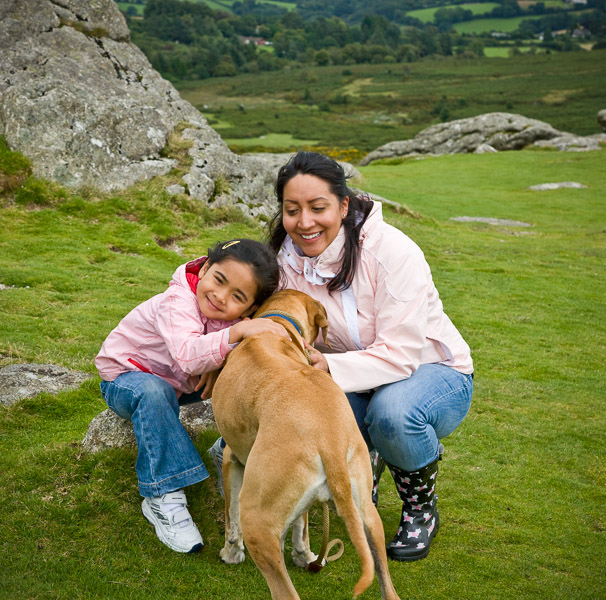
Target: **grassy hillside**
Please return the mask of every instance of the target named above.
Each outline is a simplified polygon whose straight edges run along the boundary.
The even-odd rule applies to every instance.
[[[230,14],[233,12],[231,8],[235,0],[186,0],[190,2],[202,2],[206,4],[211,8],[215,10]],[[140,2],[117,1],[119,8],[125,13],[130,7],[134,7],[134,9],[138,15],[142,15],[144,9],[145,1],[138,3]],[[297,5],[293,2],[278,0],[257,0],[257,5],[265,4],[274,5],[287,10],[293,10]]]
[[[144,9],[144,4],[136,4],[128,2],[121,2],[117,1],[116,3],[121,11],[130,15],[142,16]]]
[[[439,7],[426,8],[414,10],[407,12],[407,16],[417,19],[424,23],[431,23],[437,10],[444,8],[452,9],[458,7],[466,10],[470,10],[474,15],[479,15],[487,13],[500,4],[492,2],[478,2],[476,3],[466,3],[447,5]]]
[[[480,60],[452,58],[399,65],[355,65],[347,67],[310,67],[279,72],[214,79],[179,85],[182,96],[202,111],[221,135],[236,149],[257,145],[267,147],[268,136],[278,134],[291,136],[296,140],[314,141],[320,146],[354,150],[360,155],[394,139],[407,139],[434,123],[496,111],[512,112],[545,121],[561,130],[584,135],[600,132],[595,115],[604,107],[604,90],[606,86],[606,50],[516,57],[511,59],[485,58]],[[298,147],[295,142],[284,147],[290,149]]]
[[[441,8],[454,8],[459,7],[472,12],[474,16],[481,15],[489,12],[500,4],[493,2],[468,2],[459,4],[451,4],[445,3],[429,8],[421,8],[407,11],[405,16],[417,19],[423,23],[431,23],[437,10]],[[234,0],[187,0],[193,2],[203,2],[213,9],[229,14],[233,13],[232,8]],[[121,11],[125,12],[131,7],[130,15],[134,9],[137,15],[142,15],[145,4],[145,0],[138,2],[131,2],[127,1],[116,1]],[[257,5],[270,4],[289,11],[296,10],[296,3],[283,0],[257,0]],[[494,31],[511,31],[511,19],[503,18],[496,18]],[[543,2],[546,7],[565,10],[569,7],[561,0],[547,0]],[[519,6],[526,10],[537,1],[518,0]],[[368,13],[372,15],[372,7],[369,7]],[[461,25],[457,23],[456,30]]]
[[[468,419],[448,438],[438,483],[441,525],[429,558],[418,563],[389,565],[401,599],[447,598],[454,600],[565,598],[573,600],[604,597],[606,471],[603,465],[606,387],[604,379],[606,219],[605,150],[586,154],[529,151],[397,161],[363,167],[364,187],[410,207],[421,216],[415,219],[385,210],[386,219],[412,237],[424,249],[447,312],[471,346],[476,368],[474,399]],[[0,365],[16,362],[50,362],[90,372],[91,380],[76,391],[40,396],[0,410],[0,483],[8,500],[0,538],[3,598],[83,599],[198,598],[259,600],[269,598],[265,582],[250,559],[237,568],[221,564],[218,553],[222,545],[222,504],[213,479],[192,488],[187,497],[207,544],[200,555],[180,556],[161,545],[141,515],[134,473],[135,451],[122,448],[89,456],[79,448],[90,420],[104,408],[92,361],[105,336],[134,305],[164,289],[176,265],[203,252],[214,241],[238,235],[262,238],[263,230],[237,213],[211,211],[184,197],[169,197],[163,190],[179,173],[135,186],[122,193],[72,192],[29,176],[27,161],[0,146],[0,229]],[[350,598],[360,565],[339,518],[332,518],[332,534],[346,540],[345,556],[314,576],[287,565],[302,598],[318,600]],[[379,510],[389,536],[400,519],[394,485],[386,474],[381,482]],[[452,222],[449,218],[463,215],[515,219],[531,224],[526,228]],[[583,182],[588,189],[529,192],[528,185],[566,180]],[[311,524],[312,548],[319,548],[322,512],[313,511]],[[202,454],[218,434],[210,431],[196,443]],[[379,598],[377,582],[362,598]]]

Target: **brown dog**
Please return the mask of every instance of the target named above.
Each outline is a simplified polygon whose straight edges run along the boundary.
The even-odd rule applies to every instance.
[[[265,333],[245,339],[231,352],[215,385],[212,396],[213,411],[219,429],[228,446],[225,450],[223,468],[226,509],[225,545],[220,554],[225,563],[241,563],[244,559],[244,542],[269,586],[273,600],[299,600],[285,566],[282,546],[288,529],[293,526],[293,561],[304,568],[316,558],[309,546],[306,511],[314,501],[332,502],[343,520],[362,563],[362,574],[354,589],[354,597],[359,596],[372,582],[376,566],[383,599],[399,600],[388,571],[382,522],[371,499],[372,475],[368,451],[345,395],[328,374],[308,365],[303,339],[313,344],[320,328],[327,328],[326,313],[322,305],[305,294],[285,289],[274,295],[261,306],[254,317],[272,318],[286,327],[292,339]]]

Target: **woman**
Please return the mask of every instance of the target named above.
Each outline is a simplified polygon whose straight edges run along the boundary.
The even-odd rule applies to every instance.
[[[270,245],[277,253],[287,281],[286,287],[304,291],[324,304],[328,314],[330,348],[319,339],[311,353],[311,364],[330,373],[346,393],[364,438],[387,462],[403,504],[400,527],[387,549],[390,558],[402,561],[418,560],[426,556],[439,524],[435,490],[440,440],[454,431],[468,413],[472,394],[473,365],[468,346],[444,312],[428,266],[419,247],[403,233],[383,221],[380,204],[358,196],[348,188],[342,167],[330,158],[312,152],[300,152],[279,170],[276,186],[279,209],[270,224]]]

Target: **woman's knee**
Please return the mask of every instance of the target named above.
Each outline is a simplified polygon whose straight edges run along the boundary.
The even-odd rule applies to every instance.
[[[386,386],[374,394],[366,415],[366,421],[370,431],[380,431],[384,436],[393,437],[408,433],[414,433],[424,426],[427,420],[422,407],[422,398],[417,402],[413,396],[404,394],[404,390],[394,389],[388,390]]]
[[[426,398],[419,386],[409,386],[410,381],[406,380],[382,387],[374,393],[367,415],[368,429],[373,445],[389,463],[410,470],[428,457],[433,446],[437,447],[435,433],[428,421],[426,411]]]

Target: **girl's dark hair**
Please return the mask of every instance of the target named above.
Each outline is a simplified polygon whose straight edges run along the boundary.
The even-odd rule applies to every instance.
[[[279,207],[269,224],[268,244],[277,254],[287,234],[284,228],[282,218],[284,188],[289,181],[298,174],[309,174],[318,177],[327,183],[332,194],[336,196],[341,204],[349,196],[349,203],[347,216],[343,220],[345,235],[345,242],[342,265],[337,275],[327,285],[329,292],[344,290],[350,286],[355,273],[360,252],[359,241],[360,231],[373,206],[372,201],[356,193],[347,186],[345,172],[343,168],[339,163],[327,156],[318,153],[300,151],[291,158],[278,172],[275,189]]]
[[[214,247],[208,249],[208,265],[219,264],[227,260],[234,260],[252,267],[257,289],[254,304],[259,305],[275,292],[280,282],[280,269],[275,255],[267,245],[251,239],[235,239],[224,242],[218,242]]]

